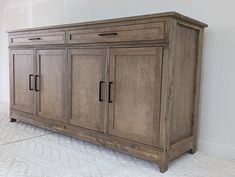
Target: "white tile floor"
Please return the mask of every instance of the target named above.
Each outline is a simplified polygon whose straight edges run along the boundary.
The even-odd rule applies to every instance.
[[[166,173],[162,174],[159,171],[158,166],[147,161],[142,160],[129,156],[107,149],[81,141],[65,136],[41,129],[34,126],[19,122],[15,123],[9,123],[8,106],[0,103],[0,177],[163,177],[235,177],[235,161],[224,160],[208,156],[200,152],[199,152],[194,155],[186,154],[171,163],[169,169]]]

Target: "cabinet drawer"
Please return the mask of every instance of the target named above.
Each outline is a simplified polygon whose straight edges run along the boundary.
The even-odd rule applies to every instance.
[[[29,45],[46,44],[65,44],[65,31],[61,31],[57,32],[36,32],[32,34],[19,34],[11,36],[10,37],[9,39],[10,45]]]
[[[111,27],[107,27],[92,29],[83,29],[69,30],[68,33],[68,43],[72,44],[75,43],[91,43],[110,42],[131,41],[143,41],[153,40],[164,39],[164,22],[152,22],[154,23],[142,24],[131,25],[121,26]]]

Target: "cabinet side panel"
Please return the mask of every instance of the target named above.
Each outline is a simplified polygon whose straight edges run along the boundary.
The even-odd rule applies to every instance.
[[[175,65],[174,66],[173,77],[174,79],[173,84],[172,99],[171,122],[170,134],[171,144],[186,138],[193,135],[193,117],[195,101],[195,87],[197,66],[198,54],[198,45],[199,31],[185,26],[180,24],[177,24],[176,32],[175,36],[174,53],[174,60]]]

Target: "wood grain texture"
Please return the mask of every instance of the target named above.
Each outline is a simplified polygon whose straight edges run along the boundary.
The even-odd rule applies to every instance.
[[[169,151],[169,156],[170,160],[174,160],[176,158],[180,155],[189,150],[193,148],[193,136],[191,136],[189,137],[177,142],[177,143],[171,145],[170,152]]]
[[[175,38],[174,61],[174,69],[173,78],[174,76],[172,95],[171,123],[171,133],[170,135],[171,143],[176,143],[176,142],[192,136],[193,130],[192,124],[194,112],[195,92],[196,77],[198,48],[198,38],[199,32],[186,26],[177,23],[176,30]]]
[[[104,126],[103,122],[104,118],[104,112],[105,96],[104,92],[105,88],[105,68],[106,58],[104,49],[70,49],[69,52],[69,68],[71,71],[71,115],[70,122],[71,124],[98,131],[104,132]]]
[[[133,25],[121,26],[102,28],[86,29],[74,30],[68,31],[68,42],[69,44],[80,43],[91,43],[108,42],[112,42],[131,41],[152,40],[164,39],[164,22],[156,22],[154,23],[141,24]]]
[[[49,31],[38,31],[37,33],[27,34],[28,33],[24,34],[12,35],[9,37],[9,41],[10,45],[14,46],[15,45],[34,45],[51,44],[65,44],[65,31],[52,31],[52,33],[49,29]]]
[[[55,122],[52,120],[48,119],[48,120],[41,117],[22,112],[16,111],[11,111],[11,117],[24,122],[36,125],[37,126],[45,128],[56,132],[65,134],[86,141],[110,148],[115,150],[121,152],[135,156],[143,159],[152,161],[157,162],[161,161],[161,159],[162,149],[159,149],[154,147],[143,145],[144,144],[134,142],[119,138],[110,136],[99,132],[84,128],[71,125],[68,125],[61,122]]]
[[[38,82],[36,89],[40,90],[37,93],[37,115],[47,118],[62,122],[66,121],[65,105],[66,87],[66,75],[65,70],[66,66],[65,55],[65,50],[37,50],[37,75],[40,77],[34,82]]]
[[[192,154],[196,152],[197,148],[197,132],[198,128],[199,114],[199,106],[200,90],[201,76],[201,72],[202,66],[201,68],[202,62],[202,55],[203,43],[204,33],[204,29],[200,29],[199,33],[198,46],[197,64],[196,78],[195,95],[195,105],[194,109],[193,126],[193,147],[191,152]]]
[[[159,128],[160,98],[161,76],[162,48],[153,48],[121,48],[111,49],[110,54],[110,82],[113,82],[111,93],[113,103],[110,103],[109,110],[109,134],[135,141],[154,146],[158,145]]]
[[[12,50],[10,53],[10,76],[11,82],[10,80],[11,96],[11,108],[17,110],[34,114],[35,110],[35,92],[31,90],[29,90],[30,84],[30,80],[29,76],[35,73],[34,66],[34,57],[33,50]]]
[[[161,114],[160,119],[159,148],[161,148],[164,150],[162,154],[162,159],[159,165],[160,167],[160,171],[163,172],[167,171],[169,162],[170,162],[169,154],[170,146],[170,127],[171,121],[170,112],[171,108],[172,92],[172,85],[173,77],[172,79],[174,63],[173,60],[174,60],[173,49],[174,45],[175,24],[175,20],[171,19],[169,19],[167,24],[166,27],[166,35],[168,36],[168,40],[170,41],[169,45],[164,47],[163,59],[162,70],[162,78],[161,99]]]

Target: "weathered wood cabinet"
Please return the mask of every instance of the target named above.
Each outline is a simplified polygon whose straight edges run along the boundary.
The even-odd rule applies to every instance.
[[[19,120],[62,133],[84,140],[158,163],[162,172],[166,171],[169,162],[187,151],[196,152],[199,93],[203,36],[205,24],[174,12],[158,14],[68,25],[9,31],[11,104],[10,109],[11,121]]]

